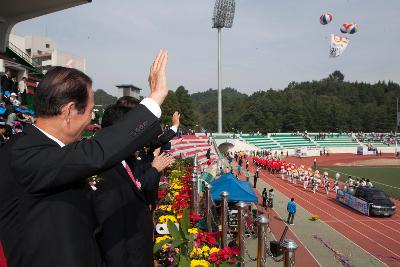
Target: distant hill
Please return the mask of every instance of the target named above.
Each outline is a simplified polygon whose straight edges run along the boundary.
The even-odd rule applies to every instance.
[[[102,105],[106,106],[112,104],[114,104],[117,100],[118,98],[109,94],[103,90],[101,89],[96,89],[98,90],[94,91],[94,101],[96,105]]]
[[[222,91],[223,100],[223,128],[224,132],[241,131],[246,132],[259,131],[263,133],[271,132],[310,131],[328,131],[337,132],[341,131],[386,132],[394,132],[396,123],[396,98],[400,96],[400,85],[391,81],[372,84],[361,82],[344,82],[344,75],[339,71],[335,71],[326,78],[319,81],[291,82],[284,90],[275,90],[259,91],[249,95],[243,94],[232,88],[227,88]],[[217,90],[210,89],[204,92],[195,93],[191,95],[194,112],[197,116],[199,125],[210,131],[217,131]]]

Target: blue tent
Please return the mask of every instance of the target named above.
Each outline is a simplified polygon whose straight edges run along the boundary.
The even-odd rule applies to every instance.
[[[211,194],[213,201],[220,201],[220,194],[223,190],[229,192],[228,201],[233,202],[240,201],[257,203],[258,199],[256,194],[251,186],[249,182],[239,180],[234,176],[232,174],[228,173],[215,180],[211,183],[212,187]]]

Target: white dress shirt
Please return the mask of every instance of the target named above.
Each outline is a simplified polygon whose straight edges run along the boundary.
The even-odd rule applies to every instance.
[[[22,80],[18,83],[18,87],[19,93],[26,93],[27,91],[27,87],[26,83]]]

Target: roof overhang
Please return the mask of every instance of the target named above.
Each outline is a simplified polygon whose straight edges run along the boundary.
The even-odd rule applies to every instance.
[[[0,52],[5,52],[8,40],[9,34],[12,28],[16,23],[44,15],[87,3],[93,0],[32,0],[28,1],[24,0],[14,0],[12,1],[8,1],[7,4],[2,5],[0,11]]]

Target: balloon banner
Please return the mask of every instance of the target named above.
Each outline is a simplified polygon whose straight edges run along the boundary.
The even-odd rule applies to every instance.
[[[341,55],[346,48],[349,42],[349,39],[345,37],[340,36],[333,34],[331,34],[330,53],[330,57],[337,57]]]

